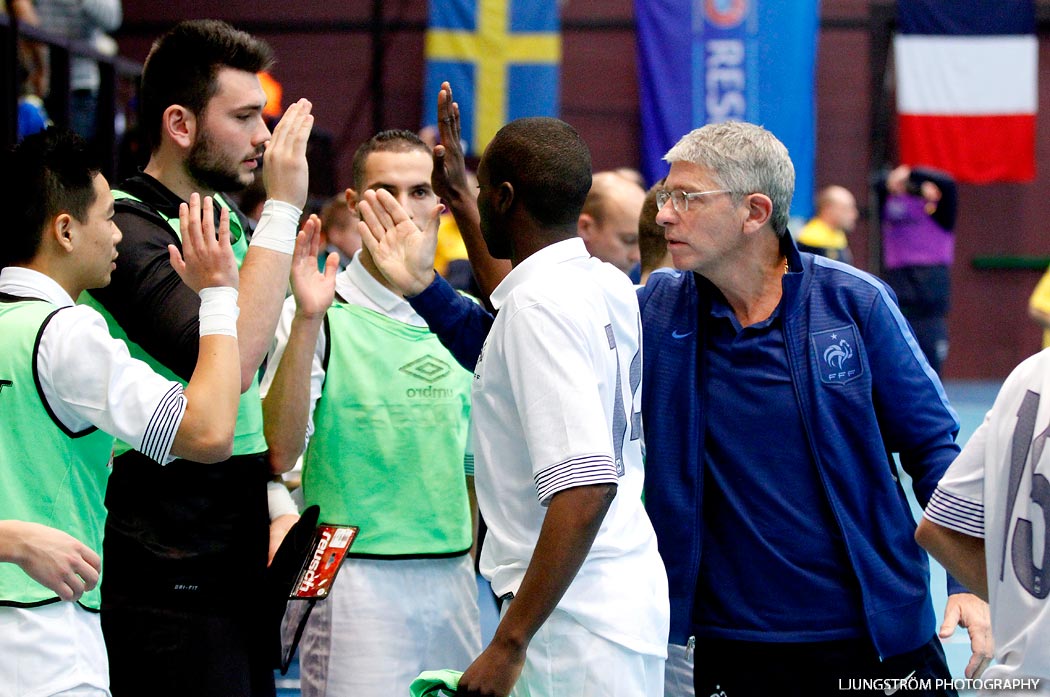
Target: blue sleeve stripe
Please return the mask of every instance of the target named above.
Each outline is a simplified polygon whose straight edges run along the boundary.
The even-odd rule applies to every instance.
[[[884,284],[869,274],[846,264],[831,262],[824,257],[814,256],[813,261],[815,265],[846,273],[871,286],[877,291],[889,310],[902,336],[905,340],[913,356],[922,368],[925,374],[934,388],[942,404],[954,421],[956,432],[961,428],[957,414],[949,402],[940,380],[929,364],[917,343],[907,321],[900,312],[898,304],[893,300]]]
[[[924,516],[933,522],[944,527],[969,536],[984,538],[984,508],[982,503],[950,494],[937,487],[924,512]]]
[[[554,494],[566,489],[582,486],[610,483],[617,484],[618,480],[615,464],[611,455],[603,454],[572,458],[551,466],[535,475],[537,495],[541,505],[547,505]]]
[[[471,477],[475,476],[475,460],[473,454],[465,454],[464,456],[463,463],[465,476]]]

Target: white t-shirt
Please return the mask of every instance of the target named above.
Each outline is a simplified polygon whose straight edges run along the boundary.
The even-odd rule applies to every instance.
[[[669,624],[667,580],[652,526],[641,502],[643,475],[640,404],[641,382],[640,318],[636,295],[628,278],[614,267],[589,256],[581,239],[575,238],[547,246],[516,266],[494,291],[490,300],[499,311],[477,362],[472,399],[477,498],[488,528],[481,558],[481,569],[497,595],[517,592],[537,542],[549,500],[557,492],[577,486],[607,483],[618,484],[617,493],[583,564],[558,606],[594,633],[641,653],[665,657]]]
[[[956,532],[985,539],[985,555],[996,662],[985,671],[983,678],[1042,678],[1041,689],[1050,692],[1050,570],[1050,447],[1050,438],[1050,348],[1023,361],[1007,378],[986,418],[942,478],[924,514],[931,521]]]
[[[42,273],[23,267],[8,267],[0,271],[0,292],[21,297],[42,299],[60,307],[68,307],[51,320],[42,334],[38,348],[38,375],[44,396],[57,419],[71,431],[78,432],[94,426],[130,444],[158,463],[165,464],[173,460],[170,449],[185,412],[186,401],[181,385],[159,375],[147,364],[130,356],[125,343],[112,337],[103,317],[93,308],[75,303],[57,282]]]

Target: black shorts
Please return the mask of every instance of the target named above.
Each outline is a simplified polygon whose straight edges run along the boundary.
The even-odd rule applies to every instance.
[[[874,697],[893,693],[894,681],[908,679],[917,684],[950,684],[950,674],[939,638],[934,636],[931,641],[913,651],[881,660],[870,641],[865,639],[799,643],[774,643],[700,639],[696,642],[694,683],[696,696],[721,695],[728,697],[777,697],[851,694]],[[956,697],[956,692],[949,688],[914,691],[903,688],[895,692],[901,697]]]
[[[111,690],[114,697],[242,697],[274,697],[273,647],[267,644],[268,633],[259,629],[257,620],[168,609],[122,608],[103,611],[101,617],[110,663]]]
[[[901,311],[909,320],[938,317],[944,317],[949,312],[951,295],[950,268],[939,264],[938,266],[912,266],[886,270],[882,276],[896,294]]]

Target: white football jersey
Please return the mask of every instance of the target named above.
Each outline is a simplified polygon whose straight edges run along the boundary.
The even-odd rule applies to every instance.
[[[1042,678],[1039,693],[1050,692],[1050,485],[1050,377],[1050,350],[1045,350],[1021,363],[1008,377],[986,418],[942,479],[924,514],[933,522],[957,532],[984,539],[996,663],[989,667],[983,678]]]

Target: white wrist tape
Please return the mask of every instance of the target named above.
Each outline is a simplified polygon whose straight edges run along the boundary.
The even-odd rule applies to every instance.
[[[299,514],[299,511],[286,486],[280,482],[274,481],[267,482],[267,490],[269,517],[271,521],[282,515],[295,514]]]
[[[251,239],[250,246],[256,246],[291,255],[294,249],[299,221],[303,211],[290,203],[269,198],[264,204],[263,211]]]
[[[203,288],[200,292],[201,304],[199,314],[199,335],[203,336],[216,334],[237,337],[237,320],[239,315],[238,298],[238,290],[232,287],[224,286]]]

